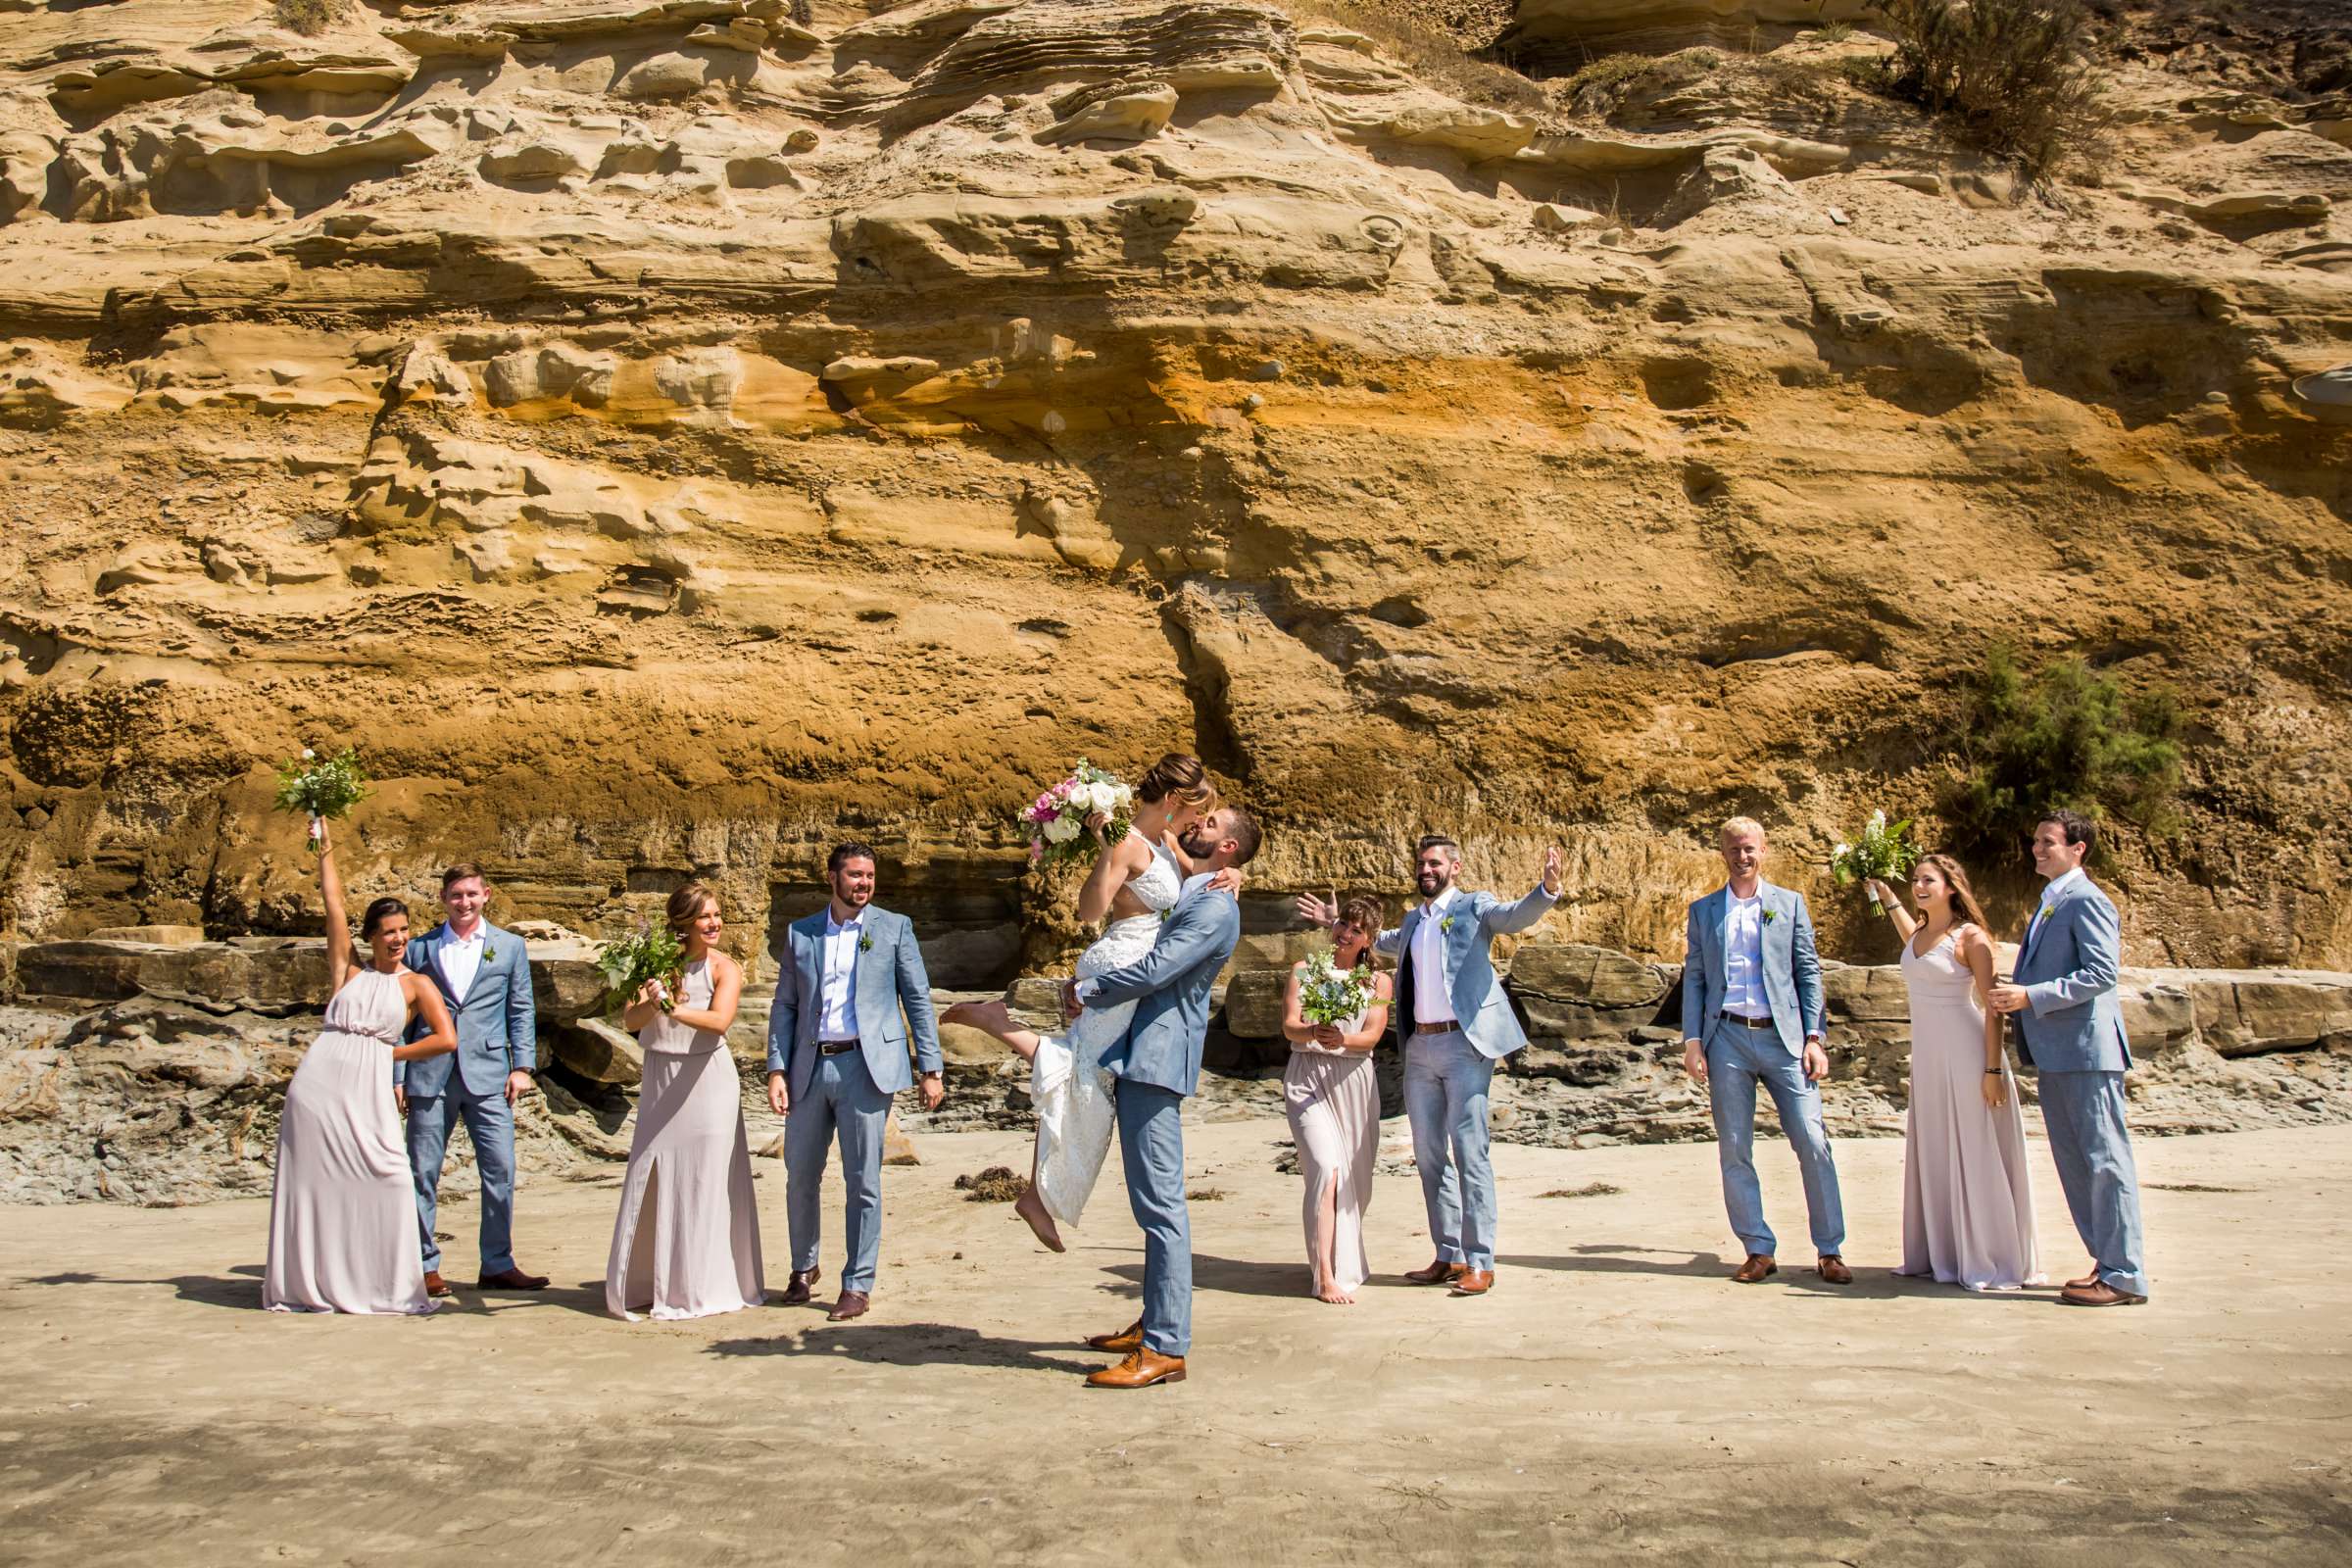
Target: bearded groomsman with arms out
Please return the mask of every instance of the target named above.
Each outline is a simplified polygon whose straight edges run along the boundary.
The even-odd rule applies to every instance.
[[[1436,1256],[1431,1264],[1404,1277],[1418,1284],[1450,1285],[1455,1296],[1482,1296],[1493,1288],[1498,1208],[1490,1154],[1489,1102],[1494,1063],[1528,1044],[1491,959],[1494,937],[1526,931],[1540,922],[1561,894],[1562,851],[1547,849],[1541,883],[1522,899],[1506,905],[1494,894],[1459,890],[1460,851],[1451,838],[1429,834],[1416,847],[1416,885],[1421,899],[1398,927],[1381,932],[1374,951],[1398,960],[1393,1010],[1403,1059],[1405,1103]],[[1337,924],[1340,909],[1310,895],[1296,902],[1300,917],[1328,928]]]
[[[792,1272],[783,1304],[808,1304],[820,1276],[820,1192],[828,1147],[838,1143],[845,1186],[845,1263],[841,1291],[827,1320],[845,1322],[867,1312],[878,1264],[883,1134],[895,1094],[916,1082],[908,1061],[909,1032],[921,1071],[920,1092],[924,1110],[936,1109],[944,1098],[944,1064],[925,967],[909,919],[872,905],[877,880],[875,852],[860,842],[836,845],[828,859],[829,906],[788,926],[769,1023],[767,1090],[771,1110],[787,1118],[785,1152]]]
[[[441,1251],[436,1238],[437,1191],[451,1129],[462,1117],[473,1144],[479,1184],[479,1287],[512,1290],[542,1290],[549,1279],[520,1271],[511,1250],[515,1158],[513,1107],[535,1087],[536,1046],[534,999],[527,952],[521,939],[482,918],[489,895],[482,867],[463,861],[444,870],[441,897],[448,920],[405,951],[403,964],[438,984],[460,1040],[456,1053],[394,1065],[395,1097],[406,1117],[408,1150],[415,1182],[427,1294],[439,1298],[453,1294],[440,1273]]]
[[[2046,888],[2018,956],[2012,983],[1990,989],[1991,1009],[2014,1018],[2022,1056],[2034,1068],[2051,1151],[2073,1219],[2094,1262],[2090,1275],[2067,1283],[2060,1296],[2069,1304],[2095,1306],[2138,1304],[2148,1298],[2135,1169],[2126,1119],[2125,1073],[2132,1065],[2117,994],[2121,931],[2115,906],[2082,869],[2095,842],[2094,824],[2078,813],[2059,809],[2038,821],[2031,848]]]
[[[1718,832],[1728,884],[1690,905],[1682,1000],[1686,1069],[1709,1091],[1727,1210],[1747,1256],[1732,1277],[1740,1283],[1758,1283],[1777,1270],[1775,1236],[1766,1222],[1753,1158],[1755,1091],[1760,1081],[1769,1093],[1799,1161],[1820,1278],[1834,1285],[1851,1284],[1851,1270],[1841,1257],[1844,1224],[1837,1174],[1824,1121],[1818,1084],[1829,1072],[1823,1038],[1824,994],[1809,910],[1803,896],[1761,880],[1766,842],[1764,828],[1750,817],[1734,817]]]

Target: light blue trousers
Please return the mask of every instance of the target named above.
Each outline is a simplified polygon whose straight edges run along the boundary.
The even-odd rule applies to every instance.
[[[840,1289],[871,1294],[878,1262],[881,1220],[881,1176],[884,1130],[894,1098],[876,1086],[859,1051],[817,1057],[806,1089],[793,1097],[785,1133],[788,1223],[793,1271],[802,1272],[818,1267],[821,1233],[821,1189],[828,1152],[838,1145],[845,1189],[846,1258]]]
[[[1404,1102],[1425,1200],[1429,1229],[1439,1260],[1463,1263],[1473,1271],[1493,1271],[1496,1242],[1497,1202],[1490,1154],[1489,1108],[1494,1060],[1480,1054],[1463,1033],[1453,1029],[1443,1034],[1410,1036],[1403,1081]]]
[[[449,1137],[462,1118],[473,1145],[479,1185],[479,1233],[480,1274],[489,1275],[513,1269],[512,1233],[515,1161],[513,1110],[501,1090],[484,1097],[471,1094],[459,1074],[453,1071],[442,1095],[409,1098],[406,1136],[419,1223],[423,1268],[438,1272],[443,1256],[436,1238],[437,1193]]]
[[[1706,1045],[1710,1102],[1717,1139],[1725,1201],[1734,1232],[1748,1253],[1776,1255],[1776,1238],[1766,1221],[1753,1157],[1756,1088],[1760,1081],[1769,1093],[1799,1162],[1813,1244],[1818,1254],[1840,1254],[1845,1230],[1838,1178],[1826,1130],[1818,1087],[1805,1079],[1800,1057],[1790,1054],[1775,1030],[1754,1030],[1718,1018],[1711,1022]]]
[[[1182,1097],[1169,1089],[1119,1079],[1114,1086],[1115,1110],[1131,1211],[1145,1238],[1145,1266],[1141,1319],[1145,1347],[1162,1355],[1183,1356],[1188,1352],[1191,1329],[1193,1273],[1181,1125]]]
[[[2037,1073],[2037,1088],[2054,1163],[2077,1230],[2097,1265],[2097,1277],[2118,1291],[2143,1297],[2150,1294],[2143,1264],[2142,1234],[2135,1165],[2126,1122],[2124,1075],[2121,1071],[2046,1072]]]

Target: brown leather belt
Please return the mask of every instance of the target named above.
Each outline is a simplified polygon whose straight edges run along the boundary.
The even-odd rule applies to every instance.
[[[819,1054],[825,1056],[836,1055],[858,1049],[861,1043],[856,1039],[833,1041],[816,1041],[816,1049]]]
[[[1733,1013],[1727,1010],[1718,1014],[1722,1019],[1741,1024],[1752,1030],[1770,1029],[1775,1025],[1770,1014],[1760,1018],[1751,1018],[1745,1015]]]
[[[1460,1026],[1454,1019],[1433,1022],[1415,1022],[1415,1033],[1419,1035],[1435,1035],[1450,1032],[1458,1032]]]

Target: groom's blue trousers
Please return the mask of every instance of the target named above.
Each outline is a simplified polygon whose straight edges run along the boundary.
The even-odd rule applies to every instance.
[[[805,1089],[793,1097],[785,1132],[786,1202],[793,1271],[806,1272],[818,1266],[821,1236],[821,1191],[828,1153],[838,1144],[845,1191],[845,1260],[840,1289],[871,1294],[877,1270],[881,1222],[881,1178],[884,1132],[894,1097],[878,1088],[860,1051],[818,1056]]]
[[[1193,1262],[1186,1197],[1181,1118],[1182,1097],[1170,1090],[1122,1078],[1115,1082],[1114,1099],[1125,1179],[1133,1217],[1144,1232],[1146,1248],[1141,1321],[1145,1348],[1162,1355],[1186,1355],[1190,1342]]]
[[[1759,1081],[1770,1094],[1799,1163],[1814,1248],[1823,1255],[1841,1253],[1844,1228],[1840,1195],[1817,1086],[1805,1078],[1800,1057],[1791,1054],[1774,1030],[1755,1030],[1719,1018],[1712,1020],[1706,1040],[1709,1097],[1718,1143],[1722,1184],[1732,1227],[1748,1253],[1776,1255],[1776,1240],[1766,1220],[1753,1157],[1755,1098]]]
[[[457,1122],[463,1118],[472,1144],[479,1182],[479,1271],[485,1277],[516,1268],[511,1248],[515,1165],[514,1113],[503,1093],[503,1087],[484,1097],[467,1091],[462,1073],[452,1072],[442,1095],[409,1097],[405,1131],[418,1215],[423,1268],[439,1272],[443,1254],[437,1239],[437,1188],[442,1173],[448,1140]]]
[[[2145,1297],[2150,1291],[2144,1267],[2135,1164],[2126,1123],[2126,1098],[2121,1071],[2041,1071],[2035,1078],[2053,1158],[2075,1226],[2097,1265],[2098,1278],[2120,1292]]]

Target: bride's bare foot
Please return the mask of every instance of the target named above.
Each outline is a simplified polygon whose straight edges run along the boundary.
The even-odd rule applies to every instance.
[[[939,1014],[938,1021],[981,1030],[1004,1043],[1026,1060],[1034,1057],[1041,1037],[1014,1022],[1005,1002],[1000,999],[982,1003],[965,1002],[953,1004]]]
[[[1049,1212],[1032,1186],[1015,1201],[1014,1210],[1029,1226],[1040,1242],[1054,1252],[1060,1253],[1067,1250]]]
[[[1319,1301],[1329,1304],[1354,1304],[1354,1298],[1352,1295],[1330,1284],[1323,1284],[1312,1293]]]

